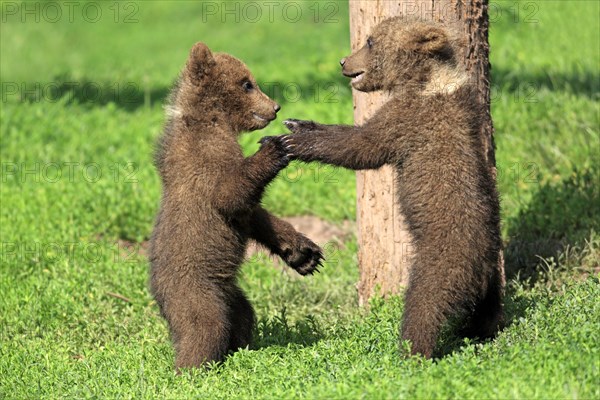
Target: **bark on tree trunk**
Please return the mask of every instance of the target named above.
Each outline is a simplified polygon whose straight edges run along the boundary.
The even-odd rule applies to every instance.
[[[360,279],[357,286],[360,305],[364,305],[375,292],[385,295],[397,293],[407,283],[409,262],[411,257],[411,239],[402,217],[396,194],[397,189],[393,169],[387,166],[375,171],[357,172],[357,211]],[[481,130],[481,138],[494,178],[496,174],[492,122],[490,112],[490,74],[488,35],[488,0],[349,0],[352,51],[359,49],[374,26],[384,19],[399,15],[411,15],[434,20],[454,21],[462,28],[468,43],[461,57],[466,68],[474,77],[478,85],[480,101],[487,105],[487,119]],[[353,90],[355,124],[363,124],[387,99],[383,93],[364,93]],[[504,263],[501,255],[498,264],[504,278]]]

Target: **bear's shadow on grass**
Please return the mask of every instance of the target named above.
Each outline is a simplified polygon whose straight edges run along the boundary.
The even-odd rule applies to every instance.
[[[600,99],[600,76],[595,72],[586,70],[571,74],[541,71],[536,72],[530,71],[522,71],[508,70],[492,66],[491,73],[492,87],[502,90],[506,90],[508,95],[519,95],[519,100],[524,101],[535,102],[537,93],[543,89],[553,92],[568,92],[577,95],[585,96],[591,99]],[[492,90],[492,98],[495,94]]]
[[[280,316],[259,319],[253,333],[254,338],[250,350],[257,350],[273,346],[281,346],[285,347],[292,344],[302,347],[310,346],[322,339],[324,335],[313,317],[309,316],[292,324],[288,320],[284,310]]]
[[[600,187],[599,183],[600,171],[600,163],[596,162],[587,168],[577,168],[567,177],[557,183],[551,182],[542,184],[529,202],[516,217],[507,220],[508,241],[504,250],[507,279],[516,278],[543,278],[544,271],[540,271],[538,267],[542,259],[553,257],[557,259],[560,253],[568,247],[581,247],[589,237],[591,231],[600,232]]]
[[[87,107],[103,107],[110,103],[123,110],[131,112],[143,107],[152,107],[157,104],[163,105],[171,89],[164,87],[152,88],[138,82],[128,81],[118,82],[100,81],[87,78],[76,79],[67,74],[55,76],[50,82],[42,83],[23,83],[20,89],[10,83],[3,85],[3,99],[10,99],[15,98],[27,103],[45,102],[54,103],[63,101],[65,105],[78,104]]]

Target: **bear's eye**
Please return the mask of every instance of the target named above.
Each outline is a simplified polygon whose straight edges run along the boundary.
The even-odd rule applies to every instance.
[[[373,42],[371,38],[368,38],[367,41],[367,45],[369,49],[371,49],[373,45]]]
[[[245,91],[248,92],[252,91],[254,88],[253,84],[249,81],[245,81],[242,85]]]

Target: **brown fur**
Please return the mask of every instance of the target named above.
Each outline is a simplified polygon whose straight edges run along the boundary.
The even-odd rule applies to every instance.
[[[285,125],[296,134],[289,136],[294,157],[305,162],[318,161],[357,170],[378,168],[385,164],[392,164],[397,170],[400,203],[413,238],[414,256],[406,295],[401,338],[412,341],[412,352],[431,357],[441,327],[450,316],[460,314],[469,316],[464,332],[471,336],[486,337],[494,335],[502,321],[502,282],[498,262],[501,245],[499,226],[499,201],[494,181],[489,171],[478,134],[485,114],[482,105],[478,103],[475,89],[457,62],[456,56],[460,43],[458,36],[450,26],[399,17],[384,21],[375,28],[366,46],[342,61],[344,75],[354,77],[352,84],[355,89],[365,91],[384,90],[390,92],[391,98],[377,113],[362,126],[324,125],[309,121],[288,120]]]
[[[188,61],[172,94],[167,110],[169,118],[157,149],[156,164],[163,183],[163,193],[160,210],[151,240],[150,258],[151,266],[151,290],[169,326],[175,347],[177,368],[199,366],[206,362],[222,360],[226,353],[249,344],[254,320],[252,307],[237,284],[237,273],[242,262],[248,239],[254,239],[281,257],[300,274],[313,274],[321,260],[321,249],[287,223],[270,214],[260,206],[259,202],[265,187],[288,162],[288,151],[284,139],[266,139],[257,153],[245,159],[236,138],[240,132],[261,129],[276,117],[279,106],[260,91],[253,77],[242,62],[227,54],[212,54],[206,45],[199,43],[192,48]]]

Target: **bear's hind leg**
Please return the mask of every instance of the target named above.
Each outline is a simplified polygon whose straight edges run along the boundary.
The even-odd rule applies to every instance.
[[[255,323],[255,314],[252,306],[245,296],[241,289],[237,288],[235,294],[231,300],[230,310],[231,330],[229,344],[229,350],[234,351],[240,348],[244,348],[250,344],[252,336],[252,330]]]
[[[221,361],[227,352],[230,332],[230,325],[227,305],[219,300],[218,296],[208,296],[196,297],[188,295],[185,304],[172,303],[172,308],[177,311],[170,313],[168,320],[171,330],[176,354],[175,365],[178,372],[181,368],[198,367],[212,361]]]
[[[477,304],[473,313],[468,319],[466,327],[461,332],[464,337],[485,339],[494,337],[499,329],[503,328],[504,320],[504,316],[502,302],[502,295],[503,289],[501,281],[500,272],[496,272],[489,282],[485,296]]]
[[[445,300],[441,298],[439,288],[431,288],[421,282],[417,279],[411,279],[405,298],[405,307],[403,317],[401,332],[401,336],[403,340],[409,340],[411,343],[411,355],[420,354],[430,359],[435,348],[440,329],[446,320],[445,314],[443,311]]]

